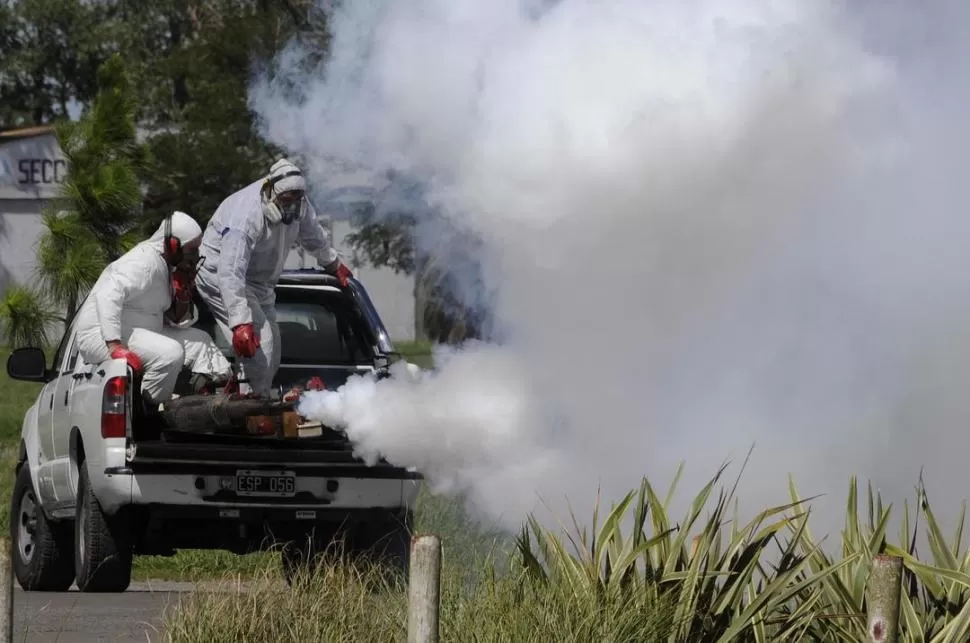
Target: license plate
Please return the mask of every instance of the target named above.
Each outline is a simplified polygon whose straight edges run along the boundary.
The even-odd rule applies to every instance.
[[[236,475],[236,494],[240,496],[255,497],[291,497],[295,495],[295,473],[291,471],[239,470]]]

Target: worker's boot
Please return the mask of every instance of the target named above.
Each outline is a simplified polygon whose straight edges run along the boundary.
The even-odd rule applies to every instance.
[[[190,388],[194,394],[205,395],[210,395],[225,391],[227,393],[232,393],[231,387],[226,386],[232,383],[230,377],[226,376],[212,376],[205,374],[197,373],[193,373],[189,380]]]
[[[160,421],[163,408],[163,404],[156,401],[146,392],[142,391],[140,397],[134,401],[141,403],[141,415],[146,421],[154,423]]]

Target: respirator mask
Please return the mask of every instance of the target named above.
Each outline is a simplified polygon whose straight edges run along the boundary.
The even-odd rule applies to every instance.
[[[273,196],[269,193],[264,195],[263,202],[263,212],[266,219],[272,224],[281,223],[288,225],[299,219],[303,216],[307,202],[304,193],[295,191],[289,191]]]
[[[263,192],[263,210],[265,218],[272,224],[281,223],[288,225],[300,219],[303,215],[307,205],[306,192],[306,183],[301,171],[284,159],[275,164],[265,182]]]
[[[287,192],[280,195],[275,199],[275,203],[281,212],[280,220],[287,225],[301,218],[305,209],[306,199],[303,193]]]
[[[199,246],[183,249],[182,255],[175,266],[175,270],[191,274],[196,274],[204,262],[201,260]]]

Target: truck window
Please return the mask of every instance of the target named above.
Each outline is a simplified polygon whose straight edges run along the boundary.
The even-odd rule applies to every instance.
[[[280,330],[283,362],[295,364],[348,364],[366,361],[370,352],[363,349],[354,327],[357,322],[342,305],[334,303],[328,306],[326,302],[297,302],[277,301],[277,320]]]
[[[71,344],[67,363],[64,369],[63,373],[73,373],[76,366],[79,354],[79,343],[75,337]]]
[[[358,312],[344,298],[317,293],[314,301],[307,301],[305,291],[301,293],[282,292],[277,295],[276,316],[281,338],[281,361],[286,364],[303,365],[352,365],[370,363],[373,358],[373,352],[367,342],[367,334]],[[214,328],[211,334],[219,348],[228,356],[233,356],[230,339]]]

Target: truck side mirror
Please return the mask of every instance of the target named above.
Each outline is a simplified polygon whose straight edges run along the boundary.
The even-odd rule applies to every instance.
[[[18,380],[44,383],[50,380],[46,365],[46,359],[44,353],[41,349],[32,347],[16,348],[8,357],[6,367],[8,376],[12,379]]]

